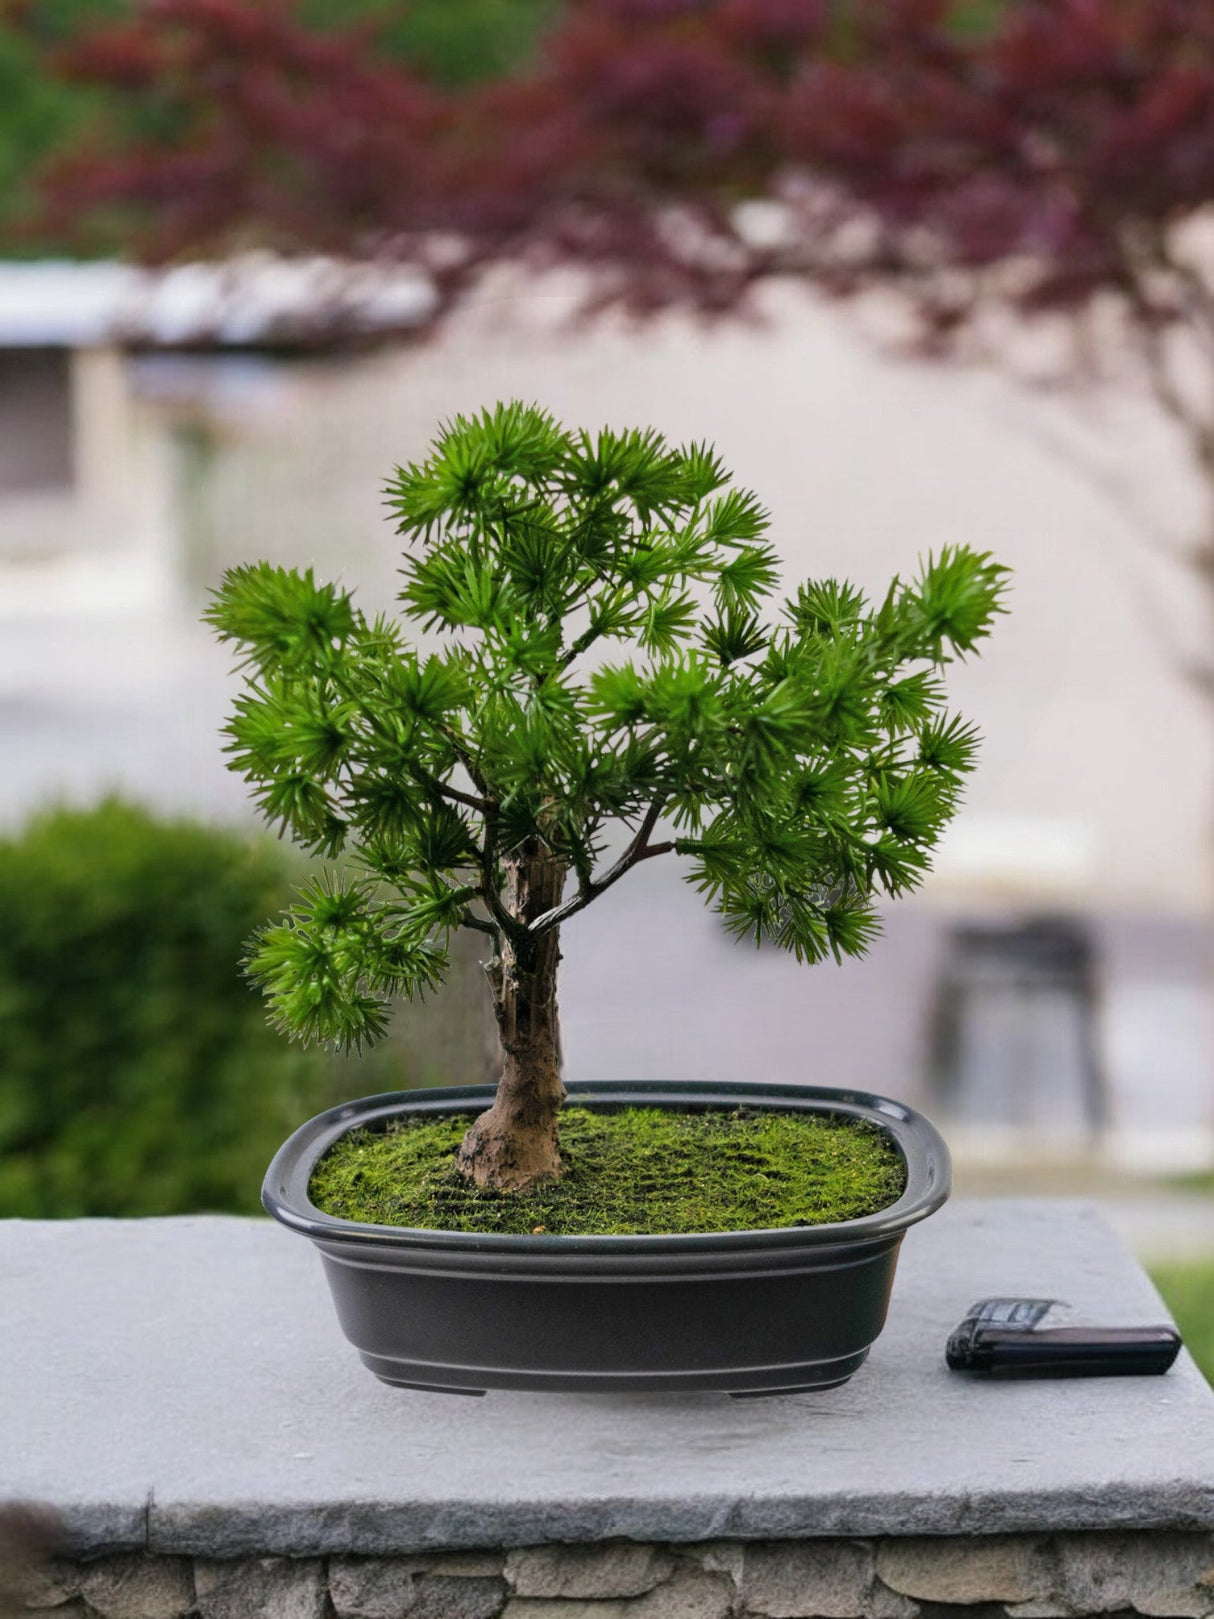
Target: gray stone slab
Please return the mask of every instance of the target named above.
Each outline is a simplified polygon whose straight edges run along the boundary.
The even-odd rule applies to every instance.
[[[496,1392],[481,1400],[390,1390],[370,1377],[340,1334],[312,1246],[267,1221],[204,1217],[138,1221],[0,1223],[0,1498],[38,1499],[63,1509],[80,1551],[145,1544],[157,1552],[198,1554],[386,1552],[627,1537],[649,1541],[1088,1529],[1214,1528],[1214,1396],[1186,1354],[1167,1377],[990,1385],[949,1374],[941,1359],[945,1336],[976,1297],[997,1292],[1058,1296],[1103,1322],[1151,1322],[1166,1316],[1148,1279],[1090,1207],[1066,1201],[955,1202],[906,1237],[889,1324],[866,1365],[842,1390],[739,1403],[720,1396],[547,1396]]]

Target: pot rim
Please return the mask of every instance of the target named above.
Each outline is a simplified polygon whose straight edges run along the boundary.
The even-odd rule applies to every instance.
[[[351,1243],[369,1248],[412,1247],[528,1254],[643,1253],[819,1247],[874,1240],[895,1235],[930,1215],[946,1201],[951,1189],[951,1158],[941,1134],[924,1115],[896,1100],[860,1090],[781,1083],[614,1081],[568,1083],[567,1102],[615,1108],[664,1105],[683,1110],[704,1110],[735,1106],[831,1113],[874,1123],[891,1135],[907,1166],[907,1184],[899,1199],[873,1214],[841,1222],[708,1233],[655,1233],[596,1235],[481,1233],[375,1224],[350,1220],[326,1213],[311,1202],[307,1192],[315,1165],[338,1139],[351,1131],[402,1114],[477,1113],[490,1103],[497,1087],[482,1085],[382,1093],[332,1107],[302,1124],[279,1149],[266,1172],[261,1194],[264,1210],[287,1227],[315,1239]]]

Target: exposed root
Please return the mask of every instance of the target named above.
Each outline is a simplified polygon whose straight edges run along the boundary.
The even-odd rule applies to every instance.
[[[558,1148],[555,1118],[530,1124],[517,1119],[505,1119],[495,1105],[471,1124],[456,1154],[456,1167],[480,1188],[512,1192],[527,1192],[543,1181],[560,1177],[563,1167]]]

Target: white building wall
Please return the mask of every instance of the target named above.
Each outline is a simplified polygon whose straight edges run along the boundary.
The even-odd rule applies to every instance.
[[[170,451],[162,412],[150,410],[136,398],[130,361],[120,348],[98,344],[69,351],[71,478],[60,488],[0,493],[0,621],[64,616],[76,620],[118,613],[159,614],[177,601],[181,569]]]

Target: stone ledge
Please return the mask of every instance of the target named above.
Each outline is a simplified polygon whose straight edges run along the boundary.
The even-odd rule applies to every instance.
[[[1151,1529],[1214,1530],[1214,1396],[1186,1354],[1166,1377],[994,1385],[949,1374],[942,1359],[945,1337],[974,1299],[990,1292],[1057,1296],[1105,1323],[1167,1319],[1147,1278],[1090,1208],[1073,1202],[955,1202],[906,1236],[887,1329],[849,1385],[819,1394],[736,1402],[720,1396],[554,1396],[500,1393],[476,1400],[385,1389],[365,1371],[341,1335],[312,1245],[265,1220],[196,1217],[160,1221],[0,1222],[0,1265],[5,1297],[0,1393],[0,1499],[43,1501],[58,1513],[76,1555],[143,1551],[203,1558],[353,1556],[618,1539],[655,1543]],[[519,1601],[600,1600],[537,1592]]]
[[[1210,1619],[1214,1614],[1214,1534],[1106,1533],[1079,1535],[707,1543],[699,1546],[618,1542],[587,1547],[547,1546],[425,1557],[190,1559],[131,1555],[47,1564],[0,1588],[0,1613],[52,1619],[951,1619],[1093,1619],[1097,1616],[1140,1615],[1147,1619]]]

